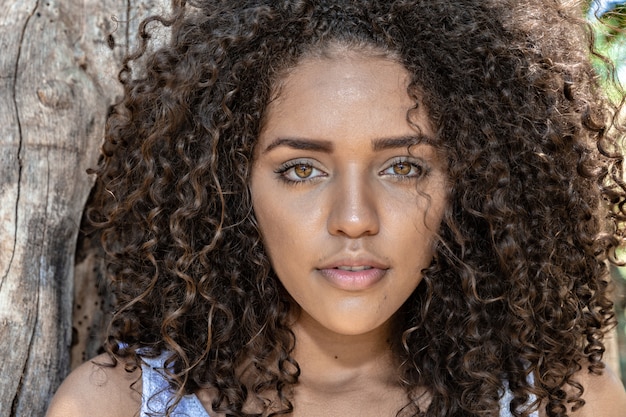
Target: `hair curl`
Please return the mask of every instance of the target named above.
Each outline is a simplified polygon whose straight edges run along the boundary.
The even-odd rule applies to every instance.
[[[179,396],[204,388],[215,389],[214,409],[232,416],[260,415],[244,411],[251,401],[264,401],[270,391],[280,400],[262,415],[280,414],[293,409],[288,390],[298,380],[299,368],[291,354],[296,340],[287,323],[292,302],[270,267],[254,217],[248,185],[254,147],[266,109],[282,76],[305,56],[338,44],[387,52],[406,67],[413,78],[409,90],[417,105],[426,106],[449,165],[450,195],[433,264],[425,272],[424,281],[398,313],[397,331],[391,344],[400,365],[401,382],[409,394],[418,386],[427,386],[433,398],[427,410],[419,410],[416,403],[404,407],[416,415],[457,416],[495,416],[505,382],[515,397],[510,409],[515,417],[528,416],[533,395],[550,417],[566,416],[566,403],[582,404],[582,388],[573,375],[583,367],[600,373],[604,331],[614,322],[606,262],[618,245],[624,198],[620,152],[616,142],[622,133],[587,61],[584,25],[556,1],[415,0],[223,0],[178,3],[171,17],[151,17],[141,25],[142,46],[128,58],[120,76],[125,94],[108,119],[105,144],[90,216],[101,236],[118,305],[111,326],[107,349],[137,365],[140,358],[170,351],[168,378]],[[167,44],[151,48],[149,27],[155,20],[172,29]],[[140,71],[131,70],[137,60],[142,62]]]

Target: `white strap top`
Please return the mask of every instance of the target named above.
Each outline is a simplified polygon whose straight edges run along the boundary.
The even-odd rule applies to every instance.
[[[163,374],[164,362],[166,355],[165,353],[156,358],[142,358],[144,362],[142,365],[142,403],[140,417],[145,417],[162,416],[167,408],[173,401],[173,392]],[[210,417],[196,395],[185,395],[173,410],[172,417]],[[509,405],[513,398],[512,394],[508,389],[508,385],[504,387],[504,394],[500,400],[500,417],[513,417],[509,410]],[[534,412],[529,417],[538,417],[538,413]],[[535,400],[532,397],[531,402]]]
[[[144,362],[142,365],[142,404],[140,413],[140,417],[146,417],[163,416],[165,411],[169,405],[173,403],[174,394],[163,374],[165,353],[156,358],[142,358]],[[201,403],[196,395],[185,395],[173,410],[172,417],[209,417],[209,415]]]

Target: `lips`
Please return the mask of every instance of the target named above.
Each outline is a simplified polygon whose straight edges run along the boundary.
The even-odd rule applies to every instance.
[[[346,291],[364,291],[374,286],[383,279],[389,269],[384,263],[370,259],[345,259],[332,262],[318,269],[317,270],[324,280],[325,280],[332,286],[338,289]]]
[[[337,268],[327,269],[322,269],[318,270],[322,277],[335,288],[346,291],[364,291],[374,286],[383,279],[387,272],[387,269],[381,269],[369,267],[365,269],[349,270]]]

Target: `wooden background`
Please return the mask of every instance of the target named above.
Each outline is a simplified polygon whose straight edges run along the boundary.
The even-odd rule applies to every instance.
[[[83,209],[93,182],[85,170],[96,165],[107,110],[121,92],[116,77],[122,57],[133,44],[138,23],[146,15],[166,10],[167,0],[0,0],[0,376],[0,416],[43,416],[50,397],[71,366],[93,355],[100,344],[103,319],[98,263],[87,241],[81,241],[77,255],[77,240]]]
[[[134,45],[137,26],[144,16],[168,11],[169,0],[0,0],[0,376],[0,417],[17,416],[42,416],[54,391],[71,368],[96,354],[102,342],[105,297],[99,259],[90,242],[79,234],[82,215],[93,181],[86,173],[87,168],[96,166],[107,110],[121,92],[116,76],[123,56]],[[609,361],[616,367],[615,357],[610,355]]]

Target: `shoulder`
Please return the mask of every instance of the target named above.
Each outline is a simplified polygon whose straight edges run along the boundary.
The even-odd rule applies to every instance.
[[[611,417],[623,417],[626,409],[626,392],[622,383],[615,373],[610,368],[606,367],[603,371],[601,375],[596,375],[589,372],[585,369],[579,372],[578,379],[584,389],[583,398],[586,404],[582,408],[570,414],[571,417],[590,417],[594,416]]]
[[[123,364],[119,362],[114,367],[109,355],[103,354],[81,365],[70,374],[61,385],[52,400],[46,417],[81,417],[85,416],[100,417],[138,417],[141,405],[141,370],[130,372],[125,369]]]
[[[623,417],[626,409],[626,392],[622,383],[612,370],[606,367],[603,371],[601,375],[592,374],[585,367],[576,376],[576,380],[581,384],[584,389],[582,397],[585,401],[585,405],[581,408],[575,411],[568,410],[568,416],[573,417]],[[545,410],[541,410],[540,417],[546,417]]]

